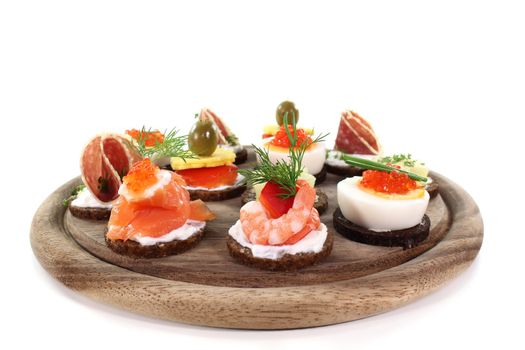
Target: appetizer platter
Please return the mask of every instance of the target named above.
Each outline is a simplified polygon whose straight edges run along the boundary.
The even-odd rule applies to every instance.
[[[280,329],[312,327],[349,321],[391,310],[430,293],[466,269],[479,253],[483,237],[483,224],[477,205],[466,192],[444,176],[429,170],[425,163],[407,154],[385,154],[370,123],[356,113],[348,110],[342,113],[334,149],[326,149],[325,134],[298,125],[299,111],[291,101],[285,101],[276,108],[276,125],[265,126],[263,138],[250,146],[240,145],[237,137],[215,113],[205,107],[195,117],[194,125],[186,136],[176,129],[164,132],[145,128],[97,135],[87,142],[80,156],[80,177],[70,180],[50,195],[35,214],[31,231],[31,247],[42,266],[54,277],[68,287],[96,300],[144,315],[192,324],[231,328]]]

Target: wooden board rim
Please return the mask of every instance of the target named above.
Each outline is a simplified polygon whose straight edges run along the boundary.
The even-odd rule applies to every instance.
[[[460,187],[442,175],[433,172],[432,176],[441,184],[440,193],[453,216],[449,233],[439,244],[416,258],[396,267],[370,275],[348,280],[315,285],[288,287],[254,288],[220,287],[172,281],[140,274],[103,262],[81,248],[64,230],[62,200],[74,181],[66,183],[50,195],[35,213],[30,236],[33,251],[41,265],[55,278],[68,287],[98,301],[148,316],[198,325],[228,328],[255,329],[283,329],[313,327],[350,321],[391,310],[430,293],[466,269],[476,257],[481,247],[483,238],[483,224],[479,210],[471,197]]]

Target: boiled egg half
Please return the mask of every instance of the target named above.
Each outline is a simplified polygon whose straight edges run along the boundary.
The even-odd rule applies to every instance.
[[[353,177],[343,180],[337,184],[337,198],[340,209],[344,217],[353,223],[370,230],[380,232],[406,229],[420,224],[423,217],[427,209],[429,201],[429,195],[427,191],[420,189],[411,192],[405,195],[400,195],[390,196],[377,193],[373,193],[362,188],[359,184],[363,177]]]
[[[323,168],[326,157],[326,149],[324,143],[320,142],[311,144],[306,150],[303,157],[302,164],[306,169],[309,174],[315,175],[321,172]],[[275,163],[279,160],[289,162],[289,148],[281,147],[273,145],[269,142],[268,142],[263,145],[268,151],[269,158],[272,163]]]

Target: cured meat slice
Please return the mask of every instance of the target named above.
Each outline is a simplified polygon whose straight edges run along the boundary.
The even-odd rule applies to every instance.
[[[381,148],[374,131],[368,121],[353,111],[347,110],[342,113],[335,145],[335,149],[348,154],[357,154],[376,155],[381,152]]]
[[[239,145],[237,138],[235,135],[222,120],[222,119],[218,117],[215,113],[208,108],[203,108],[200,113],[201,114],[200,118],[203,118],[211,121],[217,128],[219,132],[218,135],[218,144],[234,146]]]
[[[119,135],[108,135],[102,138],[102,146],[104,155],[107,157],[112,166],[117,172],[121,178],[126,175],[133,163],[142,159],[142,158],[130,141]]]
[[[118,197],[118,191],[122,181],[122,177],[127,174],[133,163],[141,159],[140,155],[134,146],[126,139],[119,135],[109,134],[99,135],[89,141],[82,152],[80,164],[82,180],[90,192],[99,200],[103,202],[110,202],[114,200]]]

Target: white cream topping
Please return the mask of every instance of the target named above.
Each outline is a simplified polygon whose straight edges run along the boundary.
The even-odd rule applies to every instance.
[[[245,181],[245,177],[243,175],[239,174],[238,174],[234,184],[232,185],[228,185],[216,187],[212,188],[202,187],[184,186],[188,190],[198,190],[217,191],[225,190],[227,189],[239,186],[240,185]]]
[[[112,208],[112,204],[99,201],[86,187],[78,193],[76,197],[71,203],[72,206],[83,208],[105,208],[110,209]]]
[[[414,199],[389,199],[380,197],[367,192],[361,189],[358,185],[362,178],[356,176],[339,182],[337,185],[337,199],[339,207],[344,217],[353,223],[371,230],[378,231],[388,231],[406,229],[418,225],[421,221],[426,211],[429,201],[429,195],[426,190],[423,197]]]
[[[144,246],[155,245],[153,244],[170,242],[176,240],[185,240],[187,239],[201,230],[206,226],[206,222],[204,221],[187,220],[185,224],[178,228],[164,235],[157,237],[141,236],[137,236],[130,238]]]
[[[299,241],[294,244],[277,246],[253,244],[247,240],[243,231],[241,223],[239,219],[229,230],[228,234],[242,246],[250,249],[254,257],[270,259],[275,260],[279,259],[286,254],[292,255],[302,253],[317,253],[321,251],[325,242],[327,235],[327,227],[321,223],[318,229],[312,231]]]
[[[158,181],[151,186],[147,188],[139,195],[134,195],[130,193],[126,185],[124,184],[121,185],[118,192],[120,196],[121,195],[129,202],[137,201],[152,197],[157,190],[162,188],[166,186],[171,180],[172,173],[170,171],[161,169],[157,172],[156,176]]]

